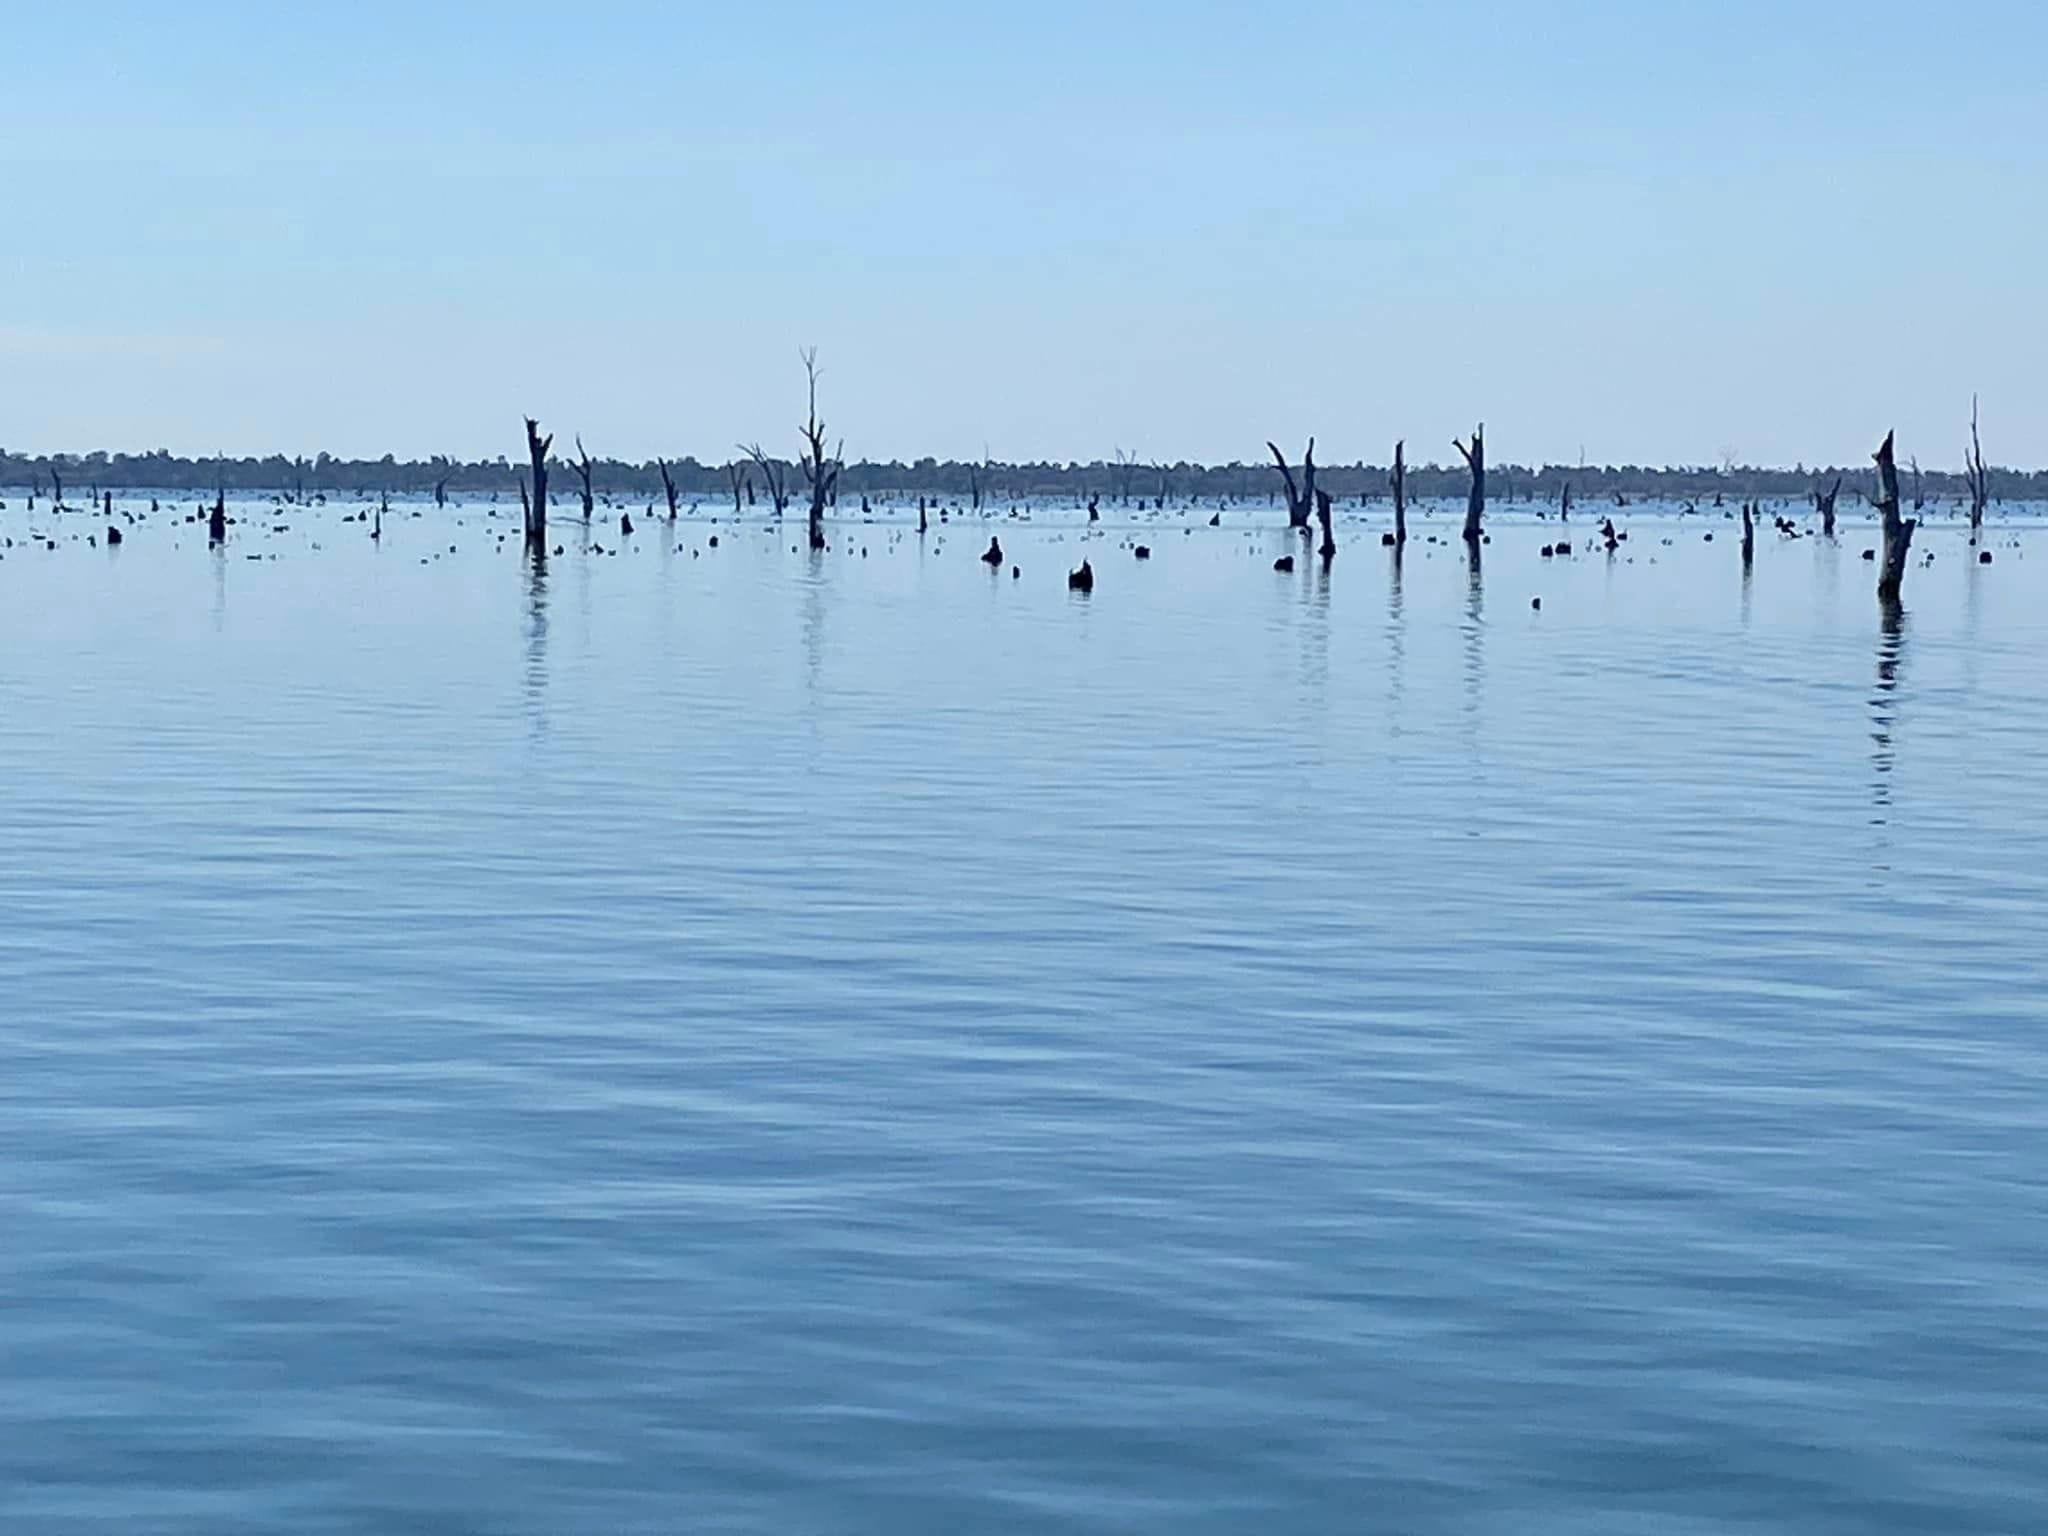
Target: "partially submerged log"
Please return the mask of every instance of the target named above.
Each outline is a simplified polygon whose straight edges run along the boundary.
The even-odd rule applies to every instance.
[[[1289,513],[1289,528],[1307,531],[1314,506],[1316,470],[1313,459],[1315,438],[1310,436],[1305,453],[1302,480],[1298,484],[1284,455],[1275,442],[1269,441],[1268,445],[1284,483]]]
[[[531,487],[531,501],[525,502],[526,485],[522,482],[522,498],[525,503],[525,542],[528,548],[543,552],[545,548],[548,496],[548,459],[553,439],[552,433],[542,438],[536,418],[524,418],[530,465]]]
[[[1485,503],[1485,477],[1486,473],[1483,422],[1475,428],[1469,447],[1464,441],[1453,439],[1454,445],[1466,461],[1471,476],[1466,516],[1461,537],[1468,543],[1475,545],[1482,539],[1482,520]]]
[[[1917,520],[1900,517],[1899,492],[1893,453],[1894,435],[1889,432],[1874,457],[1878,475],[1877,505],[1881,520],[1882,538],[1877,587],[1877,594],[1882,602],[1895,603],[1899,600],[1905,566]]]

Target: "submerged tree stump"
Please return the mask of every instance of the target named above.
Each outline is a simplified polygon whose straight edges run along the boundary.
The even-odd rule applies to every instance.
[[[1333,532],[1332,499],[1329,492],[1319,489],[1315,492],[1316,500],[1316,513],[1321,531],[1321,542],[1317,553],[1326,563],[1332,559],[1336,551]]]
[[[1275,442],[1269,441],[1268,445],[1284,483],[1289,515],[1289,528],[1307,532],[1314,503],[1316,471],[1313,459],[1315,440],[1312,435],[1308,440],[1304,460],[1302,481],[1298,484],[1284,455]]]
[[[548,498],[548,459],[553,439],[552,434],[542,438],[536,418],[524,418],[529,456],[532,493],[530,502],[526,502],[526,487],[522,482],[522,499],[525,504],[525,542],[529,549],[545,551]]]
[[[1398,549],[1405,545],[1407,534],[1405,518],[1406,496],[1406,480],[1404,456],[1404,439],[1396,442],[1390,479],[1394,508],[1394,528],[1392,538],[1393,546]]]
[[[1836,501],[1842,485],[1842,478],[1838,475],[1831,489],[1824,492],[1816,486],[1814,494],[1815,505],[1822,519],[1822,532],[1824,537],[1834,538],[1836,530]]]
[[[1917,520],[1901,517],[1896,469],[1893,455],[1894,435],[1890,431],[1873,457],[1877,466],[1878,480],[1877,506],[1880,513],[1882,536],[1876,593],[1882,602],[1895,603],[1899,600],[1904,570]]]
[[[1482,537],[1482,520],[1485,503],[1485,477],[1486,473],[1483,422],[1475,428],[1470,446],[1454,438],[1454,445],[1465,459],[1471,476],[1467,510],[1461,537],[1469,544],[1477,545]]]
[[[583,520],[587,526],[591,521],[594,509],[593,486],[593,464],[584,447],[578,434],[575,440],[579,458],[571,465],[579,474],[581,504]]]

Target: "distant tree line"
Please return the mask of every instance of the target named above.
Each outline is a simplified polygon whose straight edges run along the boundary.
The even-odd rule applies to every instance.
[[[165,452],[25,455],[0,451],[0,486],[49,494],[60,483],[67,503],[108,491],[277,493],[301,500],[322,494],[517,498],[526,468],[503,457],[491,460],[300,457],[184,458]],[[1283,489],[1269,462],[1152,464],[1120,450],[1107,461],[1015,464],[986,461],[849,462],[836,467],[832,499],[915,500],[998,506],[1028,499],[1130,506],[1183,505],[1188,502],[1277,504]],[[1843,476],[1853,485],[1867,477],[1867,465],[1781,468],[1522,465],[1489,464],[1490,499],[1497,504],[1557,502],[1568,484],[1575,502],[1616,498],[1681,501],[1808,500]],[[802,462],[742,453],[725,462],[588,460],[589,484],[607,503],[661,503],[672,489],[685,501],[731,504],[736,485],[751,484],[764,507],[770,503],[770,474],[802,478]],[[1908,494],[1933,499],[1968,499],[1980,474],[1992,500],[2048,500],[2048,471],[1978,469],[1920,474]],[[1318,465],[1319,487],[1342,505],[1390,498],[1388,467],[1355,463]],[[1406,464],[1405,479],[1409,500],[1464,498],[1470,480],[1466,465]]]

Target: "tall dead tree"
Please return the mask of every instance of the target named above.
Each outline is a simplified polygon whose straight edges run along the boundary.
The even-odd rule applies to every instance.
[[[1394,507],[1394,521],[1393,543],[1397,549],[1405,545],[1407,534],[1405,519],[1406,493],[1406,478],[1404,456],[1405,440],[1396,443],[1390,481]]]
[[[524,418],[529,456],[532,494],[530,503],[526,506],[525,543],[530,550],[543,551],[545,546],[548,499],[548,459],[554,436],[541,437],[536,418]]]
[[[1821,516],[1823,537],[1835,537],[1836,526],[1836,501],[1842,485],[1842,478],[1838,475],[1831,489],[1824,492],[1816,486],[1814,493],[1815,505]]]
[[[1275,442],[1269,440],[1268,445],[1284,484],[1289,514],[1289,528],[1307,532],[1314,504],[1316,468],[1313,459],[1315,438],[1308,439],[1304,460],[1302,481],[1298,484],[1284,455]]]
[[[739,515],[743,511],[745,491],[743,487],[743,472],[740,461],[735,460],[728,464],[728,474],[735,515]]]
[[[667,507],[668,521],[672,523],[676,521],[678,513],[678,491],[666,460],[656,459],[663,487]]]
[[[593,465],[581,441],[579,433],[575,440],[579,459],[572,464],[579,476],[583,520],[586,525],[591,522],[593,513]]]
[[[836,486],[840,465],[839,455],[828,458],[825,452],[825,424],[818,416],[816,398],[818,374],[815,347],[804,350],[802,356],[807,376],[809,406],[806,423],[801,432],[805,443],[800,463],[810,491],[808,518],[808,541],[811,551],[822,551],[828,546],[822,527],[825,507]],[[979,484],[976,480],[976,505],[979,506]]]
[[[1467,543],[1476,545],[1482,539],[1482,520],[1485,503],[1485,479],[1486,473],[1483,422],[1475,428],[1470,446],[1454,438],[1454,445],[1465,459],[1471,476],[1467,509],[1462,536]]]
[[[1978,431],[1977,397],[1973,393],[1970,450],[1966,458],[1966,480],[1970,501],[1970,543],[1975,544],[1981,535],[1982,524],[1988,501],[1988,472],[1982,454]]]
[[[1882,603],[1895,603],[1899,600],[1904,570],[1917,520],[1900,517],[1899,494],[1893,453],[1894,437],[1889,433],[1873,457],[1877,466],[1878,482],[1877,506],[1880,513],[1882,532],[1877,594]]]
[[[1332,498],[1327,491],[1319,489],[1315,492],[1316,500],[1316,513],[1322,533],[1318,554],[1326,562],[1330,561],[1336,552],[1333,531]]]

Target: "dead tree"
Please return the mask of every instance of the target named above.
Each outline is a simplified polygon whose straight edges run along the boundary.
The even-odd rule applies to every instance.
[[[54,512],[60,513],[64,510],[63,497],[63,486],[60,470],[53,464],[50,471],[53,484],[52,507]]]
[[[1566,480],[1563,484],[1561,492],[1559,515],[1561,523],[1568,522],[1572,503],[1570,481]]]
[[[553,442],[552,433],[544,438],[540,434],[537,419],[526,417],[525,422],[532,490],[531,501],[526,505],[525,542],[529,550],[542,551],[545,547],[548,500],[548,458]]]
[[[1877,594],[1882,603],[1895,604],[1899,601],[1904,570],[1917,520],[1900,517],[1898,485],[1893,453],[1893,434],[1889,432],[1873,458],[1877,466],[1878,480],[1877,506],[1880,513],[1882,532]]]
[[[1982,455],[1978,432],[1977,398],[1973,393],[1971,427],[1971,445],[1966,461],[1966,482],[1970,500],[1970,541],[1974,546],[1979,540],[1988,499],[1988,472]]]
[[[1332,498],[1329,492],[1319,489],[1315,492],[1316,500],[1316,513],[1320,526],[1322,536],[1318,551],[1319,556],[1326,562],[1332,559],[1336,551],[1333,533]]]
[[[665,495],[669,522],[675,522],[678,514],[678,491],[666,460],[656,459]]]
[[[1289,529],[1308,530],[1314,504],[1316,470],[1313,459],[1314,441],[1312,436],[1308,439],[1304,460],[1302,481],[1298,485],[1282,451],[1269,439],[1268,446],[1284,483],[1289,513]]]
[[[759,469],[771,496],[774,516],[780,519],[788,503],[785,466],[769,459],[759,444],[750,445],[742,445],[742,449]],[[752,481],[750,477],[746,483],[749,505],[753,504]]]
[[[1745,569],[1752,564],[1754,551],[1754,530],[1753,503],[1746,500],[1742,507],[1742,525],[1741,556]]]
[[[1398,549],[1405,545],[1407,534],[1405,520],[1406,492],[1406,480],[1404,456],[1405,440],[1397,441],[1390,478],[1390,486],[1393,499],[1395,524],[1392,539],[1394,547]]]
[[[825,507],[836,486],[841,460],[838,454],[828,459],[825,452],[825,424],[818,416],[816,403],[817,367],[814,347],[805,350],[802,355],[807,375],[809,405],[806,424],[803,429],[804,448],[801,458],[801,466],[809,488],[808,541],[811,551],[822,551],[828,546],[822,527]],[[979,484],[976,480],[976,506],[979,507]]]
[[[1128,452],[1119,447],[1114,450],[1115,478],[1119,505],[1129,505],[1132,484],[1138,465],[1136,452]]]
[[[437,508],[446,508],[446,492],[449,476],[444,475],[437,479],[434,485],[434,497]]]
[[[208,526],[208,540],[210,546],[223,546],[226,539],[226,519],[224,499],[224,488],[217,488],[216,500],[209,513]]]
[[[1814,493],[1815,505],[1821,516],[1823,537],[1835,537],[1836,511],[1836,500],[1842,486],[1842,477],[1838,476],[1832,488],[1823,492],[1816,486]]]
[[[572,465],[579,475],[583,521],[587,525],[591,522],[594,504],[593,493],[593,465],[581,441],[579,433],[575,440],[579,459]]]
[[[968,464],[967,469],[970,485],[971,509],[978,514],[982,507],[982,485],[979,469],[975,464]]]
[[[1485,454],[1483,436],[1484,428],[1482,423],[1476,427],[1469,446],[1454,438],[1454,444],[1465,460],[1472,475],[1462,536],[1468,544],[1476,544],[1482,539],[1482,520],[1485,503]]]
[[[1922,489],[1922,478],[1916,455],[1908,459],[1913,482],[1913,508],[1916,514],[1924,510],[1925,500]]]
[[[743,497],[749,493],[743,486],[743,471],[739,461],[732,461],[728,466],[728,474],[735,515],[739,515],[743,510]]]

